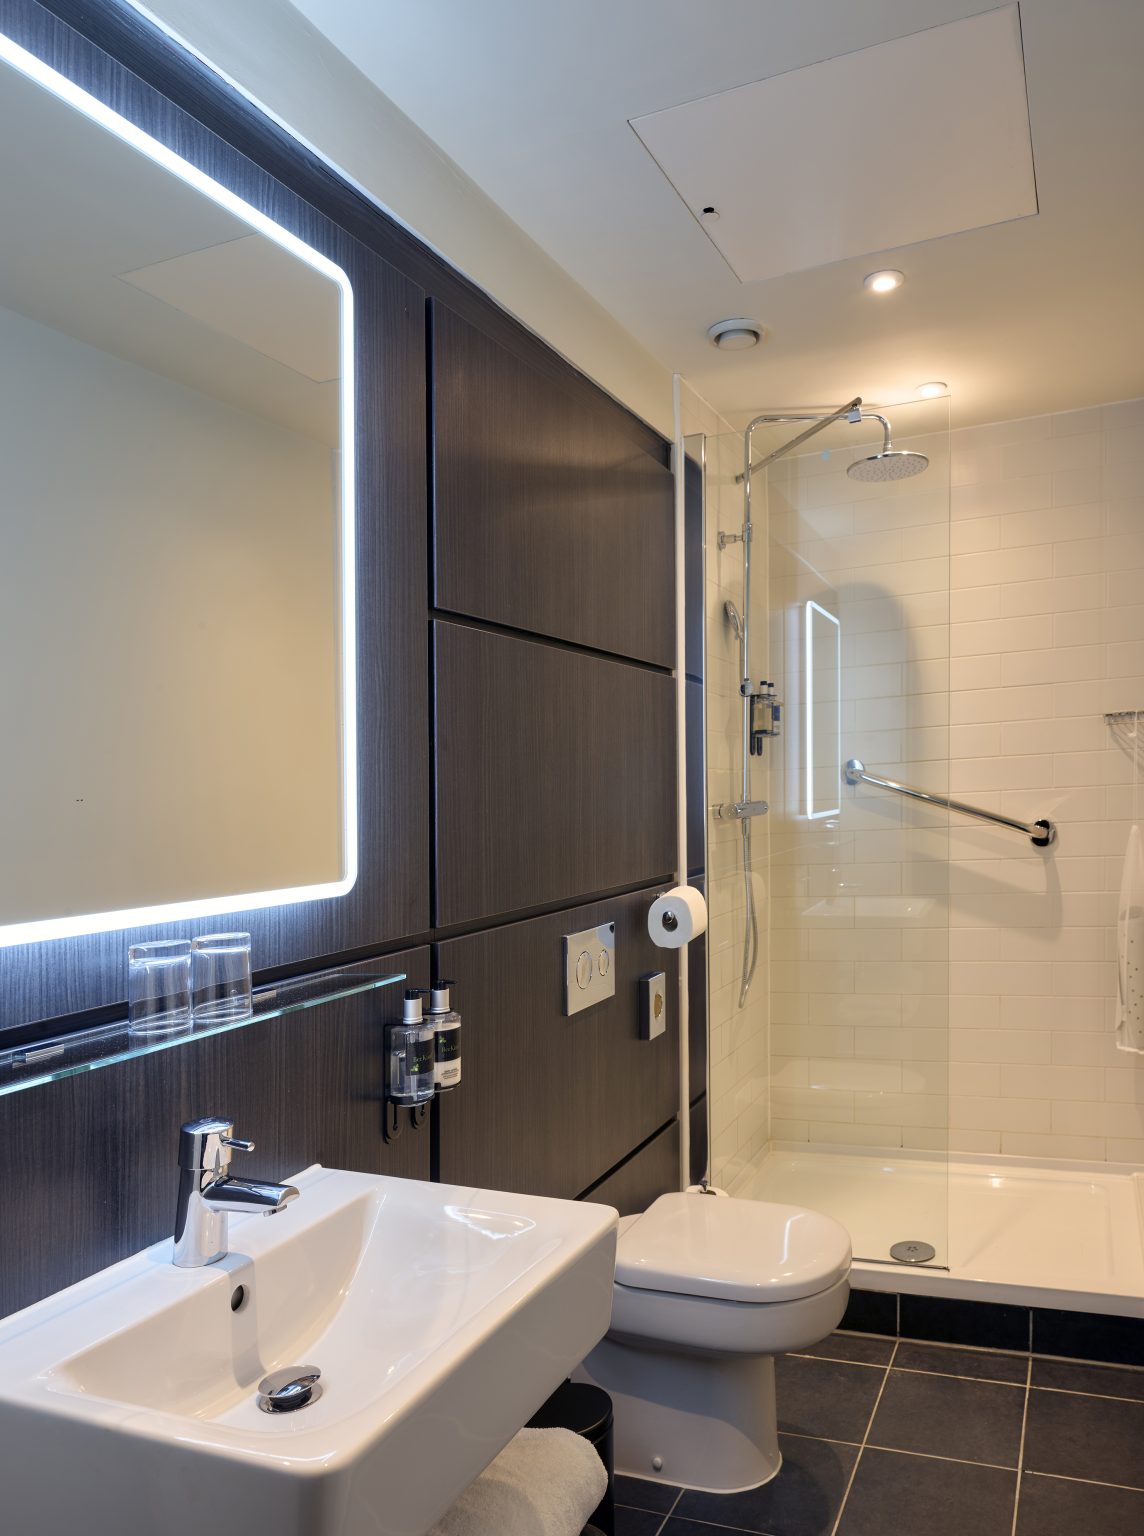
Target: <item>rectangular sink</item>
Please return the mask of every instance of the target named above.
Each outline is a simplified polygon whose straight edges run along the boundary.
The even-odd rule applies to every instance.
[[[617,1217],[609,1207],[315,1168],[293,1179],[301,1197],[274,1218],[232,1218],[229,1256],[216,1265],[188,1270],[173,1267],[169,1239],[0,1323],[0,1486],[5,1528],[45,1536],[262,1536],[421,1536],[607,1331],[611,1312]],[[267,1414],[256,1403],[258,1385],[272,1371],[305,1364],[320,1368],[322,1397],[291,1413]]]

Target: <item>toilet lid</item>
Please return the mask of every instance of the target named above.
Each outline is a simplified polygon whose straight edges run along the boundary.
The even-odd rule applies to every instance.
[[[847,1231],[833,1219],[800,1207],[731,1198],[723,1199],[696,1194],[673,1193],[662,1196],[620,1233],[616,1265],[616,1281],[630,1287],[744,1302],[773,1303],[803,1298],[825,1291],[849,1273],[852,1249]]]

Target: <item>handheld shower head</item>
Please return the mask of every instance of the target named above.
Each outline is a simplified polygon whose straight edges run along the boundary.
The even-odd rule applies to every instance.
[[[724,615],[731,627],[737,641],[742,641],[742,621],[738,609],[732,600],[728,599],[724,604]]]
[[[926,454],[909,450],[896,450],[892,448],[890,423],[887,418],[877,413],[862,413],[864,419],[876,419],[882,423],[884,435],[882,451],[851,463],[846,472],[849,478],[866,483],[895,481],[913,477],[928,468],[929,460]]]

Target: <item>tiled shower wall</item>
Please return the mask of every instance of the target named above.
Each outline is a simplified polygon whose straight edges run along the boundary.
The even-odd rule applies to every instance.
[[[896,443],[930,455],[927,473],[898,483],[866,484],[847,478],[846,464],[877,447],[849,426],[823,434],[812,453],[777,461],[769,473],[772,650],[788,702],[786,739],[771,776],[772,1129],[775,1140],[943,1151],[948,1136],[948,833],[945,814],[880,790],[841,788],[839,764],[861,757],[873,771],[945,790],[948,759],[949,444],[944,403],[893,411]],[[817,709],[816,760],[835,759],[821,786],[838,794],[838,813],[808,820],[805,796],[806,602],[813,601],[840,620],[842,701],[838,741],[820,742],[829,714]]]
[[[1059,826],[1056,847],[1040,853],[1017,834],[933,812],[878,790],[846,791],[836,821],[809,825],[799,815],[796,754],[777,758],[771,775],[772,1133],[776,1139],[940,1150],[977,1153],[1144,1162],[1144,1060],[1116,1051],[1113,1036],[1116,901],[1127,831],[1144,809],[1139,763],[1113,741],[1103,711],[1144,709],[1144,401],[956,431],[945,469],[939,436],[922,443],[934,458],[927,475],[892,486],[855,486],[834,461],[811,455],[775,465],[770,482],[772,658],[797,690],[797,614],[808,597],[840,613],[843,638],[843,756],[860,755],[871,768],[1025,819],[1051,817]]]
[[[1138,765],[1115,743],[1102,712],[1144,709],[1144,400],[963,430],[952,434],[951,780],[954,793],[1022,818],[1051,817],[1059,827],[1056,847],[1043,856],[1006,834],[959,821],[951,836],[951,1120],[954,1147],[984,1153],[1144,1162],[1144,1058],[1118,1052],[1113,1041],[1117,896],[1127,832],[1144,807]]]
[[[743,545],[718,549],[717,532],[740,533],[744,514],[742,486],[734,482],[742,467],[743,437],[733,432],[707,438],[705,474],[706,526],[706,601],[707,853],[709,916],[708,948],[710,1049],[711,1178],[718,1185],[729,1184],[761,1157],[769,1140],[768,1045],[769,976],[767,885],[770,829],[768,816],[753,820],[750,872],[758,921],[759,956],[754,979],[743,1007],[739,1004],[746,912],[740,825],[714,817],[709,807],[741,798],[741,709],[738,643],[724,614],[725,600],[743,610]],[[767,541],[760,533],[753,546],[752,669],[756,677],[768,676]],[[770,756],[752,759],[752,796],[766,798]],[[759,529],[766,530],[766,496],[754,496],[753,516]]]

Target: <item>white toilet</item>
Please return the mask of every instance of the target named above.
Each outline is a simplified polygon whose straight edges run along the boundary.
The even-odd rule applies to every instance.
[[[782,1465],[776,1430],[774,1355],[808,1347],[826,1337],[842,1319],[848,1298],[851,1248],[848,1232],[831,1218],[798,1207],[692,1193],[671,1193],[658,1198],[645,1213],[620,1222],[611,1330],[575,1374],[608,1390],[615,1408],[615,1470],[629,1475],[720,1493],[755,1487],[775,1476]]]

